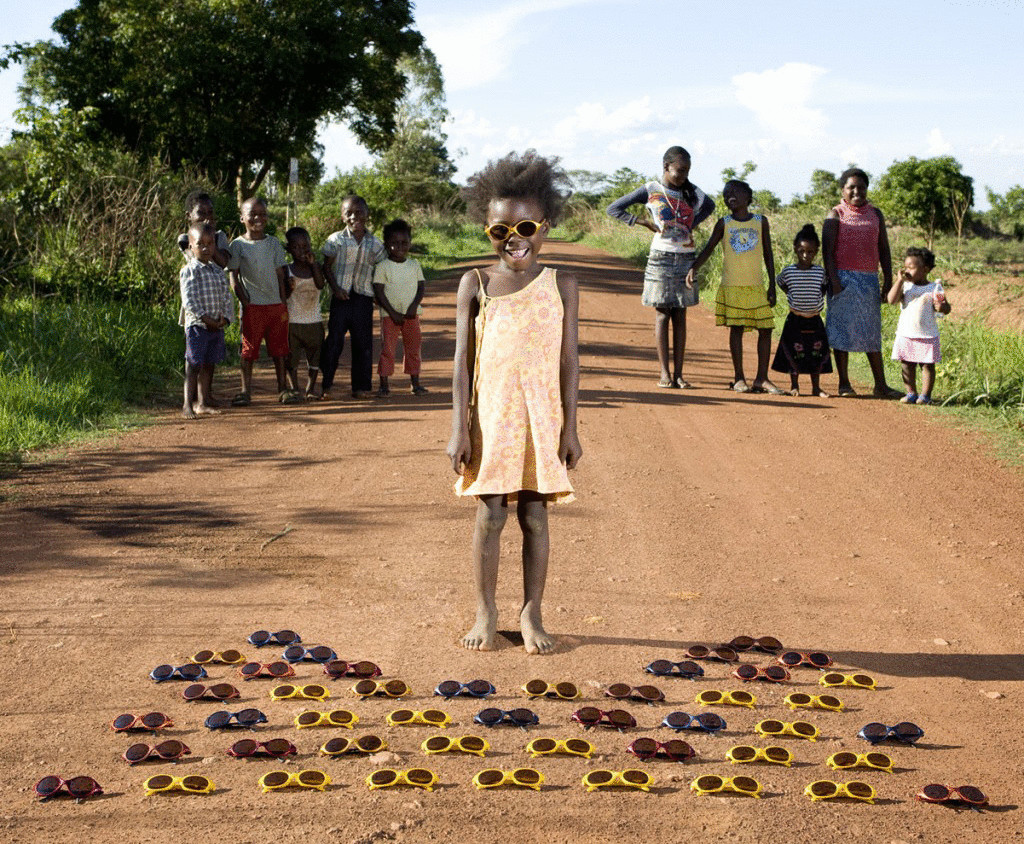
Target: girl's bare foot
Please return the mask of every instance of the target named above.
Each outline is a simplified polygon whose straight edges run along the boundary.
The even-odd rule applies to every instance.
[[[198,415],[217,415],[221,412],[208,404],[197,404],[195,407],[195,413]]]
[[[828,393],[820,389],[812,391],[812,395],[816,397],[827,398],[832,397]]]
[[[183,418],[188,419],[194,419],[198,417],[192,405],[191,404],[183,405],[182,412]]]
[[[544,630],[539,609],[535,610],[528,606],[522,610],[520,619],[521,623],[521,631],[526,652],[532,654],[546,654],[555,648],[556,640]]]
[[[497,615],[496,610],[478,610],[476,622],[470,631],[462,638],[461,643],[464,648],[474,650],[488,651],[493,649],[496,635]]]

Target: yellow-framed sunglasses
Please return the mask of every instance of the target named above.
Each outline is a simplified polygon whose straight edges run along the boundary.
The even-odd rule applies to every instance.
[[[843,710],[844,704],[839,698],[829,694],[817,695],[812,695],[801,692],[795,692],[786,696],[783,702],[792,709],[803,708],[813,708],[839,712]]]
[[[546,219],[539,222],[531,220],[521,220],[511,226],[504,223],[497,223],[484,227],[484,233],[491,239],[503,242],[509,239],[513,233],[523,238],[529,238],[535,235],[540,228],[546,224]]]
[[[700,692],[695,698],[695,702],[702,706],[719,705],[733,705],[751,708],[755,707],[757,700],[755,695],[745,691],[725,691],[711,689]]]
[[[541,737],[532,740],[526,746],[526,751],[534,758],[545,755],[562,754],[575,755],[590,758],[595,751],[594,745],[583,739],[573,738],[561,740],[545,737]]]
[[[308,699],[321,701],[331,696],[327,688],[319,684],[310,684],[299,686],[291,684],[282,684],[273,688],[270,693],[271,700],[278,701],[293,699]]]
[[[458,737],[451,737],[438,735],[429,737],[422,742],[421,748],[425,754],[436,754],[455,751],[476,755],[483,757],[490,748],[490,744],[484,738],[473,735],[469,735]]]
[[[893,774],[894,762],[887,754],[875,751],[859,754],[849,751],[841,751],[831,755],[826,761],[827,766],[833,770],[861,767],[873,768]]]
[[[856,780],[845,783],[840,783],[828,780],[818,780],[807,785],[803,793],[814,801],[846,797],[870,803],[874,803],[876,792],[872,786],[865,782]]]
[[[726,759],[733,764],[751,763],[761,761],[789,767],[794,759],[793,755],[788,749],[778,746],[768,746],[764,748],[758,748],[748,745],[738,745],[729,749],[726,755]]]
[[[569,700],[577,699],[582,696],[579,688],[573,683],[564,681],[552,684],[540,679],[533,679],[524,684],[521,688],[530,698],[548,697]]]
[[[330,777],[323,771],[308,769],[293,773],[282,770],[273,770],[262,775],[258,781],[264,793],[293,786],[324,791],[331,782]]]
[[[404,785],[421,788],[427,791],[432,791],[433,787],[438,781],[438,777],[434,772],[424,768],[413,768],[403,771],[395,769],[385,768],[373,772],[366,779],[369,790]]]
[[[506,785],[513,785],[528,788],[539,791],[545,779],[542,773],[532,768],[523,767],[508,771],[493,768],[481,770],[473,777],[472,784],[478,789],[496,788]]]
[[[846,675],[839,672],[829,672],[820,676],[819,684],[828,687],[833,687],[848,686],[872,690],[876,690],[876,681],[869,675],[861,673]]]
[[[758,781],[748,776],[724,777],[713,775],[702,775],[691,782],[690,789],[700,795],[710,794],[728,791],[760,799],[762,787]]]
[[[643,770],[635,769],[627,769],[619,772],[603,769],[596,769],[586,773],[582,779],[582,783],[588,792],[607,787],[625,787],[632,788],[646,792],[654,782],[653,778]]]
[[[198,794],[208,794],[215,790],[215,784],[207,777],[199,775],[189,775],[181,777],[176,777],[168,775],[155,775],[147,779],[142,785],[146,796],[152,796],[158,793],[178,790]]]
[[[294,721],[295,726],[299,729],[315,727],[323,725],[351,729],[359,722],[358,716],[353,712],[343,709],[339,709],[326,712],[310,710],[304,711],[295,716]]]
[[[351,693],[362,698],[373,696],[385,696],[391,698],[400,698],[412,693],[409,687],[403,680],[393,679],[382,683],[371,679],[361,679],[350,688]]]
[[[805,721],[783,722],[776,719],[765,719],[755,725],[755,732],[763,736],[772,736],[789,735],[815,742],[820,733],[817,727]]]
[[[440,709],[429,709],[421,711],[405,709],[391,711],[386,717],[386,721],[389,726],[402,726],[420,724],[443,728],[447,728],[452,721],[451,717]]]
[[[372,734],[353,739],[341,737],[331,738],[320,747],[319,752],[322,755],[335,757],[347,754],[370,754],[387,749],[388,745],[383,738]]]
[[[218,663],[232,665],[247,662],[247,658],[235,649],[228,649],[221,652],[217,652],[209,649],[205,649],[196,653],[191,657],[191,661],[198,664],[203,664]]]

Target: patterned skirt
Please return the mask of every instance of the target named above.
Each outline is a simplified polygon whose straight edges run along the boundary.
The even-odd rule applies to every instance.
[[[771,366],[772,370],[792,374],[819,374],[832,372],[831,356],[825,326],[820,316],[806,317],[791,312],[785,321],[776,353]]]
[[[910,338],[896,335],[892,353],[892,359],[904,362],[921,364],[928,363],[933,364],[941,361],[941,352],[939,338]]]
[[[716,324],[720,326],[741,326],[748,330],[773,329],[775,324],[772,310],[768,304],[765,289],[759,285],[751,285],[731,286],[720,286],[716,295],[715,308]]]
[[[699,303],[699,287],[696,281],[690,289],[685,286],[686,276],[694,261],[694,253],[677,253],[652,250],[649,255],[645,271],[642,304],[662,308],[692,307]]]
[[[850,352],[881,352],[881,330],[880,291],[877,273],[846,270],[839,270],[838,275],[842,290],[837,296],[828,292],[826,322],[828,341],[833,349]]]

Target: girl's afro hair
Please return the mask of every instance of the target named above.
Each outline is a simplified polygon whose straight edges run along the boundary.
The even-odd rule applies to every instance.
[[[531,149],[521,154],[512,152],[500,159],[489,161],[486,167],[469,178],[462,192],[470,216],[480,222],[486,222],[489,203],[495,199],[525,199],[537,201],[543,208],[544,216],[550,225],[555,225],[571,192],[569,177],[559,165],[558,157],[544,158]]]

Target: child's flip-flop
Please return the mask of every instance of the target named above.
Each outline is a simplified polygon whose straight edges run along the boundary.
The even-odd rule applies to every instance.
[[[302,403],[304,400],[301,395],[297,392],[289,390],[284,390],[279,395],[279,401],[283,404],[289,404]]]
[[[237,394],[231,401],[231,405],[237,407],[251,406],[251,397],[250,393],[244,391]]]
[[[729,385],[729,388],[734,391],[740,393],[746,393],[751,392],[750,386],[743,380],[737,380]]]
[[[776,385],[768,383],[763,383],[761,384],[755,384],[753,388],[754,392],[766,393],[772,395],[785,395],[784,391],[777,387]]]

